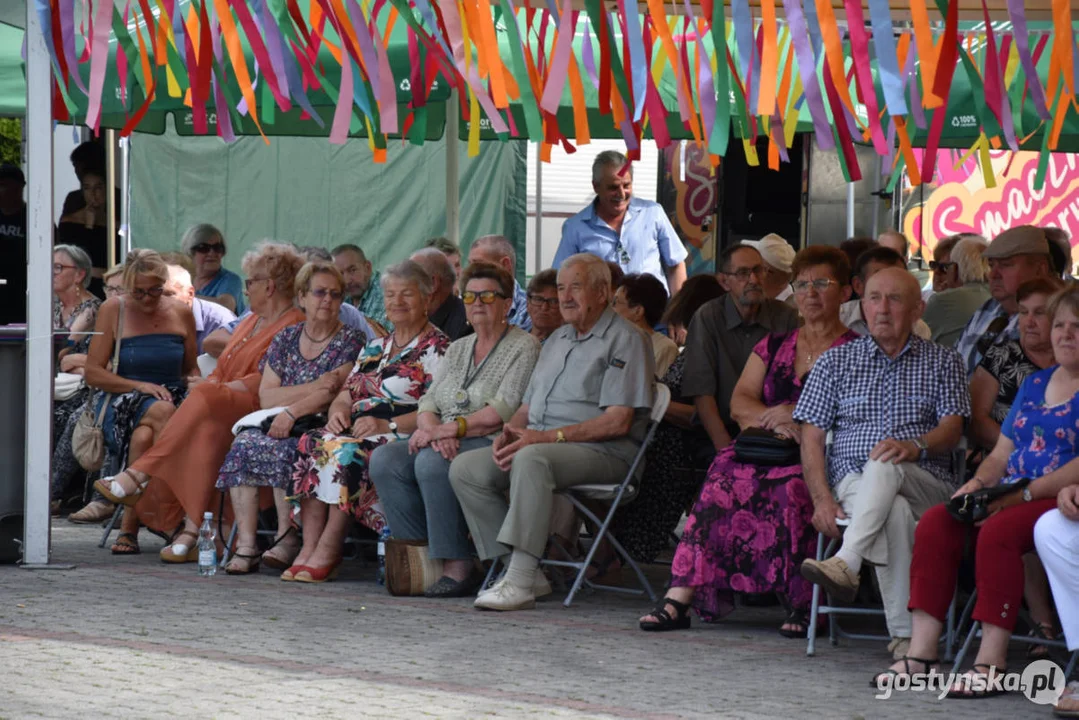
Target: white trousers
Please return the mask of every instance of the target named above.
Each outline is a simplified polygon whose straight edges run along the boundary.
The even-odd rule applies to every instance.
[[[842,549],[855,554],[874,567],[882,596],[887,626],[892,637],[910,638],[912,634],[912,619],[908,609],[910,586],[910,570],[916,522],[926,510],[948,499],[953,491],[944,483],[915,463],[892,464],[869,460],[861,473],[851,473],[845,476],[835,489],[836,498],[851,521],[843,536]]]
[[[1068,519],[1059,510],[1055,509],[1040,517],[1034,529],[1034,537],[1038,554],[1047,574],[1069,651],[1079,650],[1079,522]]]

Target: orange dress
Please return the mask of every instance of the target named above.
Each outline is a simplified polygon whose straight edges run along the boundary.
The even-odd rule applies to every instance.
[[[259,319],[254,313],[238,325],[220,357],[216,368],[207,381],[196,386],[171,418],[152,447],[130,466],[134,469],[146,473],[152,477],[136,507],[141,523],[154,530],[170,534],[187,515],[198,524],[206,510],[218,514],[220,498],[215,483],[221,466],[233,442],[232,427],[236,421],[259,408],[258,390],[261,380],[259,364],[274,337],[283,329],[304,320],[303,311],[293,308],[252,337],[251,333]],[[234,390],[225,384],[239,380],[246,385],[247,391]]]

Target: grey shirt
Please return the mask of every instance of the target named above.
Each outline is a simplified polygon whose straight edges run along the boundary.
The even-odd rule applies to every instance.
[[[747,323],[739,312],[734,299],[728,294],[702,305],[691,320],[684,352],[686,356],[682,388],[683,397],[713,396],[717,403],[721,419],[733,437],[739,429],[730,416],[730,401],[734,388],[755,345],[770,332],[787,332],[800,326],[798,312],[785,303],[770,299],[764,301],[755,319]]]
[[[653,400],[655,366],[649,338],[608,307],[588,333],[580,338],[572,325],[565,325],[552,333],[543,346],[522,402],[529,406],[529,427],[538,430],[555,429],[588,421],[601,415],[610,406],[632,407],[637,411],[629,436],[587,445],[631,464],[644,436]]]
[[[934,293],[928,300],[922,316],[931,329],[933,342],[949,347],[953,347],[961,336],[966,325],[977,310],[992,297],[985,283],[969,283],[959,287]]]

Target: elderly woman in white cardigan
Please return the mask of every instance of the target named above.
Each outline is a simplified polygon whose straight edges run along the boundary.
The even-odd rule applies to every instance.
[[[474,594],[480,578],[475,576],[467,525],[448,477],[450,463],[458,453],[488,446],[519,407],[539,354],[539,342],[527,332],[508,324],[507,316],[513,304],[513,277],[499,266],[473,262],[462,275],[461,286],[467,317],[476,334],[453,342],[418,408],[418,424],[408,443],[390,443],[379,448],[371,455],[369,472],[383,505],[393,539],[428,541],[428,558],[443,560],[443,576],[424,593],[428,597],[461,597]]]

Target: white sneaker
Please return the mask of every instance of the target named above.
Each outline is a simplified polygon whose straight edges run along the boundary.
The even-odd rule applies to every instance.
[[[553,591],[551,586],[542,569],[537,568],[534,578],[532,589],[533,595],[537,599],[550,595]],[[477,598],[493,592],[506,582],[504,577],[488,588],[479,592]]]
[[[474,601],[475,608],[499,611],[511,611],[535,608],[536,598],[531,588],[521,588],[508,582],[502,581],[488,592],[481,595]]]

